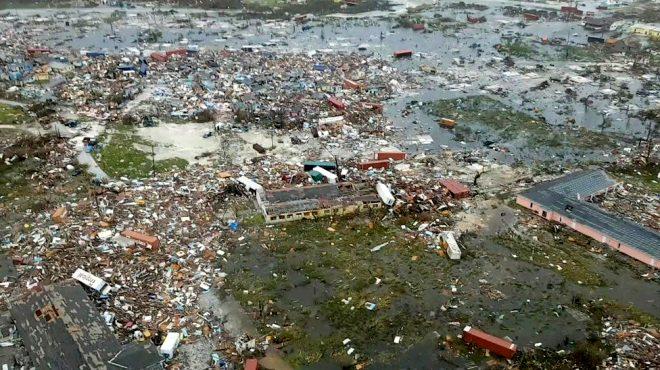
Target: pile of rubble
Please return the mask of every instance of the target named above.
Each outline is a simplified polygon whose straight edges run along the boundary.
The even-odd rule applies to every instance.
[[[657,196],[648,194],[641,189],[630,184],[623,184],[622,186],[613,191],[598,196],[594,201],[602,207],[610,212],[629,218],[647,227],[658,230],[660,227],[657,221],[660,216],[658,212],[660,205]]]
[[[609,320],[604,322],[604,327],[601,333],[602,336],[614,343],[616,355],[608,358],[604,366],[608,368],[620,369],[627,368],[658,368],[660,365],[660,334],[657,330],[644,327],[638,323],[633,321],[616,322],[616,321]]]

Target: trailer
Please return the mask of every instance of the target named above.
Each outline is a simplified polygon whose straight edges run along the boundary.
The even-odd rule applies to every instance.
[[[173,358],[175,351],[179,344],[181,338],[181,334],[177,332],[169,332],[160,348],[160,353],[168,358]]]

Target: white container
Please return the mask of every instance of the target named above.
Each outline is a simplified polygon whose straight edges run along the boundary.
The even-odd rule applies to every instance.
[[[107,284],[104,280],[82,269],[78,268],[72,275],[72,278],[87,286],[100,292],[102,291]]]
[[[333,184],[337,182],[337,175],[321,167],[317,166],[313,168],[313,171],[317,171],[318,172],[326,178],[328,179],[328,183],[329,183]]]
[[[177,332],[169,332],[160,348],[160,354],[166,356],[169,358],[173,358],[175,352],[180,342],[181,334]]]
[[[442,237],[444,242],[447,243],[447,253],[450,259],[455,260],[459,260],[461,257],[461,251],[454,237],[453,231],[442,232]]]
[[[385,204],[389,206],[393,205],[395,201],[395,199],[392,194],[388,188],[385,184],[379,182],[376,186],[376,189],[379,196],[383,202]]]
[[[242,176],[237,179],[237,181],[245,186],[247,190],[256,192],[260,192],[263,191],[263,187],[254,181],[250,179],[245,176]]]

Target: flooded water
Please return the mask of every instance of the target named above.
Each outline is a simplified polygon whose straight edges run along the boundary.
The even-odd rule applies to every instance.
[[[21,16],[64,14],[56,22],[56,26],[43,26],[49,32],[35,32],[35,40],[56,48],[68,48],[115,53],[130,51],[147,55],[153,51],[161,51],[193,44],[208,49],[240,48],[245,45],[263,45],[262,49],[280,52],[313,52],[319,50],[359,52],[367,56],[389,59],[395,50],[412,49],[416,53],[412,59],[394,60],[392,64],[401,70],[423,75],[419,70],[420,65],[430,66],[439,72],[437,76],[424,76],[422,91],[405,91],[413,99],[423,101],[489,93],[484,88],[499,88],[506,93],[496,98],[522,111],[538,110],[548,124],[562,128],[569,119],[574,119],[577,126],[593,130],[624,134],[631,138],[645,136],[645,126],[632,114],[650,103],[636,92],[641,89],[641,81],[625,73],[614,74],[614,80],[606,86],[587,78],[568,85],[558,81],[578,76],[589,63],[563,60],[564,47],[540,44],[541,37],[562,37],[571,45],[584,45],[589,34],[576,22],[547,21],[529,24],[521,29],[518,17],[505,17],[498,8],[492,7],[484,11],[470,10],[470,15],[487,17],[488,23],[470,24],[455,31],[417,32],[407,28],[397,28],[396,19],[388,17],[372,17],[364,19],[326,19],[321,22],[312,22],[310,30],[290,21],[239,20],[207,11],[208,17],[188,19],[189,15],[200,11],[192,9],[180,10],[175,18],[152,14],[152,9],[140,8],[127,10],[127,20],[114,26],[104,22],[92,23],[88,29],[78,29],[64,24],[72,16],[84,21],[101,18],[117,9],[107,8],[61,10],[21,10],[15,12]],[[506,69],[497,61],[505,57],[493,47],[503,41],[501,35],[508,32],[520,34],[535,50],[532,60],[514,58],[517,65],[529,68],[528,72]],[[426,122],[425,117],[408,117],[402,120],[396,112],[406,98],[400,98],[389,103],[388,116],[400,127],[414,131],[425,131],[432,136],[437,145],[445,145],[455,148],[465,146]],[[612,104],[607,89],[626,84],[633,97],[622,110]],[[157,29],[162,32],[161,42],[153,44],[138,42],[139,34],[148,29]],[[568,86],[580,96],[590,96],[590,105],[564,98],[564,91]],[[465,9],[442,9],[442,16],[465,22]],[[544,90],[531,90],[544,81],[550,82]],[[421,12],[419,16],[433,17],[436,11]],[[191,20],[192,26],[181,25],[175,20]],[[542,72],[534,69],[537,63],[546,66]],[[358,51],[358,45],[367,47],[365,51]],[[459,58],[464,64],[456,65]]]
[[[234,292],[209,292],[200,296],[201,307],[229,319],[225,329],[235,335],[262,332],[260,324],[292,327],[319,348],[308,369],[340,369],[344,363],[330,355],[347,352],[341,341],[348,336],[363,358],[376,358],[371,369],[428,368],[464,368],[476,365],[469,356],[459,356],[455,348],[438,344],[448,337],[454,338],[467,323],[498,336],[508,337],[521,347],[532,348],[538,343],[545,348],[561,349],[590,335],[590,319],[573,304],[573,297],[615,300],[656,316],[660,309],[658,284],[640,279],[637,273],[624,265],[603,263],[596,268],[604,286],[585,286],[572,282],[550,267],[542,267],[514,257],[512,249],[491,241],[493,236],[508,229],[517,219],[508,207],[495,208],[486,215],[486,233],[465,241],[463,259],[457,264],[426,250],[386,245],[381,253],[366,252],[381,241],[375,234],[347,247],[342,232],[328,236],[327,225],[320,222],[309,241],[304,233],[288,239],[286,245],[267,246],[257,238],[237,251],[226,266],[226,272],[237,280]],[[370,14],[370,18],[349,19],[335,18],[313,23],[309,30],[289,21],[273,22],[240,20],[210,12],[209,17],[192,20],[193,27],[177,25],[173,19],[151,14],[149,9],[127,10],[128,20],[115,26],[100,21],[81,31],[65,24],[67,18],[88,21],[111,14],[114,8],[16,11],[22,17],[61,14],[54,29],[36,25],[35,42],[53,47],[140,55],[193,45],[213,50],[238,49],[245,45],[263,45],[262,50],[277,52],[359,52],[366,58],[390,58],[395,50],[414,49],[415,55],[411,59],[392,60],[392,66],[407,72],[421,87],[403,91],[385,102],[385,114],[396,129],[396,135],[408,153],[437,153],[446,148],[469,151],[484,148],[490,138],[487,127],[470,122],[474,130],[485,132],[483,140],[461,141],[454,131],[440,127],[425,103],[485,94],[519,111],[538,117],[560,131],[574,118],[577,127],[635,137],[644,136],[644,126],[631,112],[651,104],[639,92],[644,82],[625,73],[612,73],[614,78],[607,86],[582,75],[589,63],[564,60],[562,48],[530,41],[535,53],[531,59],[513,58],[520,69],[506,69],[495,46],[502,42],[501,33],[509,31],[522,33],[530,40],[565,36],[569,45],[584,44],[588,33],[576,22],[540,22],[520,28],[519,19],[503,15],[494,8],[469,13],[488,17],[489,23],[472,25],[454,31],[421,33],[398,27],[395,19]],[[211,123],[167,124],[137,128],[139,136],[158,143],[155,159],[178,157],[194,162],[208,151],[222,149],[221,137],[202,138],[213,127]],[[516,137],[505,143],[509,151],[489,151],[490,159],[507,164],[553,159],[569,162],[591,160],[608,162],[607,151],[528,146]],[[240,160],[252,154],[251,144],[267,145],[274,140],[264,131],[236,134]],[[630,114],[615,106],[608,90],[626,84],[632,96]],[[283,143],[272,154],[299,163],[309,147],[291,148]],[[296,358],[307,346],[294,338],[282,346],[281,355]],[[438,9],[421,14],[432,17],[434,13],[465,22],[466,11],[462,9]],[[159,43],[138,43],[141,33],[150,28],[163,31]],[[378,297],[377,323],[358,305]],[[567,88],[591,99],[587,104],[567,97]],[[179,10],[181,20],[198,10]],[[401,343],[393,343],[393,334],[403,336]],[[286,227],[272,229],[272,233],[286,233]],[[546,81],[546,88],[535,88]]]

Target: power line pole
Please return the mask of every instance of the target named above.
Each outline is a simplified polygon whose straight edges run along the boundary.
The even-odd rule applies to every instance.
[[[152,166],[152,177],[155,177],[156,175],[155,159],[154,144],[152,143],[150,144],[151,148]]]

